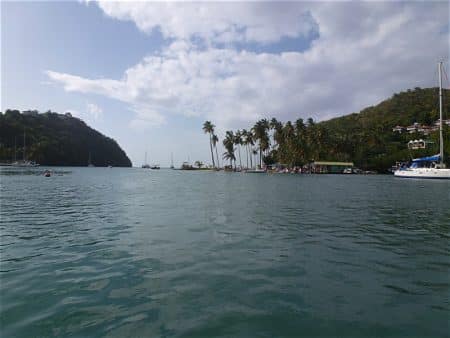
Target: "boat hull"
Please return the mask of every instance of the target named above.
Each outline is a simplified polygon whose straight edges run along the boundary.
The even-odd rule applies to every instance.
[[[404,178],[410,178],[433,179],[450,179],[450,169],[423,168],[415,168],[413,169],[405,169],[397,170],[393,173],[395,177]]]
[[[244,172],[249,173],[256,173],[260,174],[262,173],[266,173],[266,171],[264,170],[255,169],[253,170],[247,170]]]

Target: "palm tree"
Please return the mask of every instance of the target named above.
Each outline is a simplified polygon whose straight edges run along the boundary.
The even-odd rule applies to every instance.
[[[211,155],[213,167],[215,167],[215,163],[214,159],[212,141],[212,135],[214,134],[214,130],[215,126],[209,121],[205,121],[203,125],[203,130],[204,132],[209,134],[210,144]]]
[[[315,121],[311,117],[307,119],[306,138],[305,142],[307,147],[309,160],[318,159],[317,157],[318,143],[317,145],[318,138],[316,132],[317,132],[316,127]]]
[[[273,129],[273,139],[274,143],[272,149],[272,155],[274,159],[279,161],[280,156],[279,155],[280,152],[283,145],[284,138],[283,131],[283,123],[278,121],[276,118],[272,118],[270,122],[270,128]]]
[[[248,131],[245,129],[243,129],[241,133],[242,137],[242,145],[246,146],[245,147],[246,153],[246,168],[250,167],[249,166],[248,142]]]
[[[255,158],[255,169],[257,165],[257,160],[258,150],[255,148],[253,148],[252,151],[252,153]]]
[[[252,148],[254,144],[254,138],[253,134],[251,130],[249,130],[248,132],[247,130],[246,140],[247,148],[249,153],[250,163],[250,167],[253,168],[253,162],[252,158],[253,158]]]
[[[258,140],[259,144],[260,162],[260,167],[262,167],[262,163],[263,153],[267,150],[269,149],[270,143],[269,137],[268,134],[269,127],[269,123],[266,119],[262,119],[255,124],[253,128],[253,132],[256,140]]]
[[[218,154],[217,148],[217,144],[219,140],[217,135],[215,134],[213,134],[212,137],[212,142],[215,149],[217,162],[217,167],[220,168],[220,164]]]
[[[233,152],[226,151],[223,155],[223,159],[228,160],[230,160],[230,167],[233,167],[232,163],[236,160],[235,156]]]
[[[291,167],[293,165],[295,153],[296,152],[295,141],[296,141],[295,136],[295,131],[291,121],[288,121],[284,126],[283,131],[284,141],[282,154],[283,158],[283,162],[287,164]]]
[[[240,164],[240,168],[242,169],[241,155],[240,150],[240,146],[242,143],[242,134],[240,130],[237,130],[234,139],[234,143],[237,147],[238,151]]]
[[[295,145],[296,150],[295,151],[295,160],[296,164],[303,164],[308,160],[307,156],[308,150],[307,140],[306,136],[307,128],[305,124],[304,123],[303,119],[300,118],[295,121],[295,136],[296,140]]]
[[[223,144],[226,150],[227,151],[223,154],[223,158],[226,159],[230,160],[230,164],[232,167],[234,161],[236,160],[234,153],[234,141],[235,137],[232,131],[227,131],[226,134],[224,141],[223,139]]]

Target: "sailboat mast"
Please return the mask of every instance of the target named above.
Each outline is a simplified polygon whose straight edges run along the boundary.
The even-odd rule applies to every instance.
[[[24,129],[24,140],[23,145],[24,143],[23,150],[23,161],[27,160],[26,159],[26,133]]]
[[[439,80],[439,99],[440,119],[440,163],[442,168],[444,161],[444,154],[443,133],[443,125],[442,104],[442,76],[441,74],[442,62],[438,62]]]

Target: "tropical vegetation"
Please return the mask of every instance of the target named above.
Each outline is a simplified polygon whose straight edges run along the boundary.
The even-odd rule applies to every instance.
[[[115,140],[105,136],[88,126],[80,119],[73,117],[69,113],[61,114],[49,111],[45,113],[34,111],[5,110],[5,113],[0,113],[0,162],[11,162],[24,159],[37,162],[42,165],[75,166],[87,166],[90,156],[92,164],[96,166],[118,166],[131,167],[131,161]]]
[[[225,150],[223,158],[236,168],[238,160],[240,168],[268,165],[277,163],[288,167],[301,166],[311,162],[320,160],[354,162],[357,167],[366,170],[386,171],[398,161],[406,161],[414,157],[438,153],[439,136],[437,130],[426,136],[420,133],[397,133],[392,130],[397,125],[410,125],[416,122],[422,124],[431,125],[439,119],[438,88],[416,88],[396,94],[375,106],[368,107],[359,112],[325,121],[317,122],[310,118],[305,121],[301,118],[283,123],[275,118],[258,120],[251,128],[234,131],[226,131],[223,143]],[[411,151],[406,147],[409,140],[424,138],[431,142],[426,150]],[[450,145],[449,126],[444,125],[445,160],[449,165]],[[450,90],[444,90],[444,100],[443,105],[444,117],[450,118],[450,98]],[[245,150],[246,161],[242,161],[241,150]]]

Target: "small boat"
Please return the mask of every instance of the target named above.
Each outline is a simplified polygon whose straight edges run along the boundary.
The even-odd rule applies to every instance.
[[[23,161],[17,161],[12,163],[11,166],[16,167],[37,167],[41,165],[33,161],[21,160]]]
[[[266,170],[262,169],[258,169],[257,168],[253,169],[249,169],[244,172],[248,173],[266,173]]]
[[[444,152],[443,129],[442,99],[442,62],[438,62],[439,82],[439,96],[440,118],[439,128],[440,136],[440,153],[436,155],[413,159],[409,165],[403,166],[393,172],[395,177],[406,178],[416,178],[439,179],[450,179],[450,169],[446,168],[444,161]]]
[[[180,170],[194,170],[193,166],[190,164],[188,163],[190,162],[183,162],[182,166],[181,166]]]
[[[171,162],[170,169],[174,169],[173,158],[173,153],[171,153]]]
[[[46,177],[51,177],[51,172],[49,170],[45,170],[43,175]]]
[[[160,168],[161,167],[157,164],[150,166],[150,169],[159,170]]]
[[[88,167],[95,167],[93,163],[91,161],[91,152],[89,152]]]

